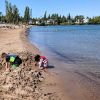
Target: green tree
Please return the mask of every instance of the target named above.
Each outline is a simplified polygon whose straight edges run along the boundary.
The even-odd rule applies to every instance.
[[[19,23],[22,23],[20,24],[24,23],[24,17],[23,16],[19,16]]]
[[[6,19],[8,23],[12,23],[17,24],[19,21],[19,13],[17,12],[19,12],[17,7],[16,6],[15,4],[14,6],[6,0],[5,2],[6,6]]]
[[[36,19],[34,17],[32,20],[33,24],[36,24]]]
[[[66,17],[63,15],[61,19],[61,22],[64,23],[67,21]]]
[[[0,21],[1,23],[2,13],[2,12],[0,12]]]
[[[12,7],[11,2],[10,4],[7,0],[5,1],[6,5],[6,19],[8,23],[11,23],[13,19],[13,14]]]
[[[48,19],[51,19],[51,17],[49,13]]]
[[[67,17],[67,20],[68,24],[72,24],[72,19],[70,13],[69,14]]]
[[[6,10],[6,16],[8,14],[9,4],[7,0],[5,0]]]
[[[24,17],[24,21],[27,25],[29,23],[30,19],[30,8],[28,6],[25,8]]]
[[[2,16],[1,18],[2,22],[6,23],[7,21],[6,20],[6,16]]]
[[[55,24],[58,24],[60,20],[59,19],[59,15],[55,13],[51,15],[51,20],[52,18],[55,22]]]
[[[89,24],[100,24],[100,16],[97,16],[95,17],[89,19]]]
[[[18,24],[19,20],[19,13],[17,12],[19,12],[17,7],[16,6],[15,4],[13,7],[13,22],[14,24]]]
[[[62,18],[60,14],[58,17],[57,23],[58,23],[59,26],[61,22],[62,24]]]
[[[43,20],[47,20],[47,12],[45,11],[44,15]]]
[[[69,15],[67,16],[67,20],[71,20],[71,16],[69,12]]]
[[[94,24],[94,18],[89,18],[89,20],[88,24]]]
[[[83,24],[84,22],[84,16],[82,15],[77,15],[76,17],[75,15],[74,21],[78,24]]]

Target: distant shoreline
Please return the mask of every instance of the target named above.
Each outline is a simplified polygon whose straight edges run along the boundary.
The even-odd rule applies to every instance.
[[[67,25],[31,25],[32,27],[39,26],[88,26],[86,25],[90,26],[94,26],[93,25],[99,26],[100,24],[84,24],[78,25],[80,24],[74,25],[69,25],[71,24]],[[30,25],[29,24],[29,26],[30,26]]]

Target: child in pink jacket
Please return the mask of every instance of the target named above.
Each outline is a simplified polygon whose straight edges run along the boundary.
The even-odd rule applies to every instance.
[[[40,68],[44,69],[48,67],[48,59],[44,56],[36,55],[35,54],[34,59],[36,63],[36,65],[38,65],[40,69],[42,69]]]

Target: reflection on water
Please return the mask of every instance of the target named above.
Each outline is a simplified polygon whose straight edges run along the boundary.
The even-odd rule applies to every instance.
[[[76,66],[78,67],[76,68],[91,68],[100,69],[100,49],[100,26],[98,25],[86,25],[82,26],[40,26],[32,27],[29,31],[29,37],[28,37],[30,41],[31,42],[37,46],[39,47],[43,54],[47,56],[49,58],[50,62],[51,63],[57,66],[60,64],[62,64],[62,66],[66,67],[66,64],[72,64]]]

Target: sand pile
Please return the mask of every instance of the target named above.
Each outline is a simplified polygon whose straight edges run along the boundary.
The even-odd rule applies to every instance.
[[[57,94],[51,93],[47,93],[45,94],[42,92],[41,85],[45,81],[46,77],[43,71],[37,70],[32,67],[34,62],[33,62],[32,58],[32,54],[30,53],[20,52],[22,53],[16,53],[22,58],[23,62],[20,66],[15,69],[10,69],[10,71],[5,72],[3,68],[0,71],[0,100],[59,100],[57,96],[55,95]],[[2,59],[2,65],[5,65],[4,61]]]

